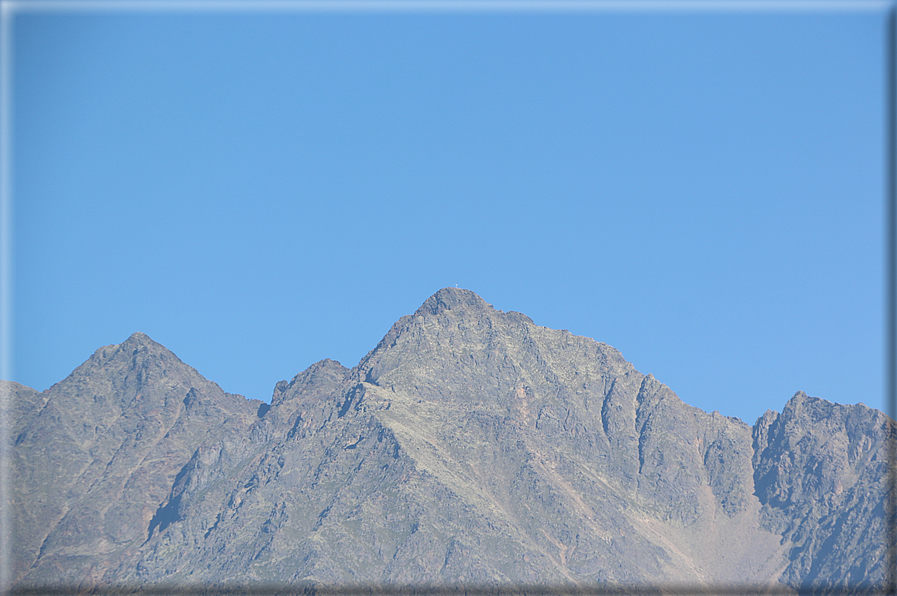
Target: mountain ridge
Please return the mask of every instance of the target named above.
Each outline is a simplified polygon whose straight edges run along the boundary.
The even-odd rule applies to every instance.
[[[832,404],[797,391],[780,413],[769,411],[751,427],[740,420],[688,406],[666,384],[640,372],[609,345],[535,324],[525,314],[499,311],[469,290],[444,287],[392,326],[380,342],[351,369],[327,358],[275,386],[270,405],[226,393],[141,332],[98,351],[68,377],[42,393],[5,384],[3,392],[15,395],[14,453],[16,540],[15,585],[156,585],[160,582],[266,581],[340,585],[368,583],[612,585],[679,582],[713,585],[740,583],[829,586],[879,585],[885,578],[882,508],[885,440],[894,434],[893,423],[871,407]],[[52,488],[53,473],[69,480],[59,492]],[[43,403],[37,414],[20,403]]]

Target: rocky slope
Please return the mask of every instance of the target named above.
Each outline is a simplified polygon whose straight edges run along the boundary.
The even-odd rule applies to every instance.
[[[270,406],[225,393],[143,334],[101,349],[67,379],[43,393],[5,383],[13,426],[14,579],[17,586],[200,586],[224,582],[233,585],[439,585],[593,587],[646,585],[728,586],[735,585],[861,589],[883,584],[887,567],[884,542],[887,437],[894,437],[893,422],[866,406],[841,406],[797,393],[780,413],[769,412],[752,428],[738,420],[692,408],[650,375],[642,375],[611,346],[536,325],[522,313],[497,311],[472,292],[448,287],[431,296],[414,314],[402,318],[354,369],[326,359],[276,387]]]
[[[11,492],[14,524],[13,577],[37,578],[38,582],[73,584],[97,582],[103,578],[110,561],[120,554],[139,548],[159,503],[166,498],[177,475],[202,443],[244,434],[255,419],[259,404],[226,393],[143,334],[135,334],[122,344],[101,348],[66,379],[42,393],[19,387],[12,399],[13,422],[9,439],[12,443]]]

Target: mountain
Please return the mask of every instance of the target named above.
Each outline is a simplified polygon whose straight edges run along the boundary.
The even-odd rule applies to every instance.
[[[111,558],[136,546],[162,500],[166,499],[178,474],[203,444],[241,435],[255,422],[259,404],[224,392],[144,334],[137,333],[121,344],[100,348],[68,377],[42,394],[19,385],[13,399],[11,492],[14,528],[12,573],[16,576],[43,578],[54,583],[77,584],[101,581]]]
[[[378,345],[350,370],[328,359],[275,386],[270,405],[226,393],[142,333],[98,351],[66,379],[42,393],[13,383],[3,383],[12,430],[13,592],[52,587],[90,589],[237,585],[249,588],[338,586],[377,591],[371,586],[547,586],[557,589],[742,586],[857,594],[884,585],[889,567],[885,545],[887,442],[895,439],[894,423],[882,413],[862,405],[844,406],[797,392],[779,413],[769,411],[752,428],[739,420],[688,406],[654,376],[641,374],[610,345],[536,325],[522,313],[497,311],[468,289],[446,288],[433,295],[414,313],[398,320]]]

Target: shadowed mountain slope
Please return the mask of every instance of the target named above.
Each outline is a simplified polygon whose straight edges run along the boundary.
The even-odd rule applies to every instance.
[[[753,426],[688,406],[653,376],[640,374],[612,346],[537,325],[521,313],[497,311],[471,291],[448,287],[434,294],[414,313],[398,320],[378,345],[352,370],[326,359],[276,386],[270,406],[227,394],[142,334],[102,349],[64,381],[43,393],[8,384],[13,397],[16,541],[15,578],[19,585],[134,585],[234,583],[477,585],[538,584],[577,587],[655,583],[871,586],[885,581],[884,504],[886,438],[894,426],[882,413],[862,406],[841,406],[797,393],[779,414],[770,411]]]

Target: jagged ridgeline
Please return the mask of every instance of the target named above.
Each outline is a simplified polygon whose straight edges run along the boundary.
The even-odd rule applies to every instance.
[[[198,588],[224,585],[274,593],[293,587],[452,586],[466,588],[634,589],[639,586],[814,588],[823,591],[864,591],[885,584],[888,566],[885,536],[887,441],[894,439],[894,424],[880,412],[862,405],[842,406],[798,392],[779,413],[769,411],[754,425],[686,405],[664,384],[639,372],[609,345],[536,325],[522,313],[497,311],[471,291],[447,287],[393,325],[382,341],[351,370],[328,359],[275,386],[271,405],[226,393],[144,334],[136,333],[121,344],[101,348],[64,380],[42,393],[14,383],[3,383],[11,443],[12,571],[14,589]]]

